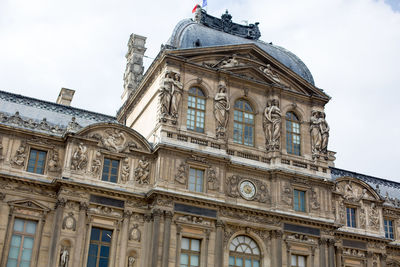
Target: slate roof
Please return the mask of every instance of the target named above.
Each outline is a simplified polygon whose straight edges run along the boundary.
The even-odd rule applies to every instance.
[[[118,123],[115,117],[68,106],[11,93],[0,90],[0,123],[20,128],[49,133],[53,135],[63,135],[68,130],[72,132],[76,131],[91,124],[105,122]]]
[[[244,44],[255,44],[271,56],[283,64],[311,84],[315,86],[313,77],[306,65],[294,54],[282,47],[278,46],[255,39],[245,38],[218,30],[196,22],[191,19],[184,19],[177,24],[170,38],[167,43],[167,45],[176,49],[185,49],[199,47],[207,47],[220,46]]]
[[[384,179],[366,175],[346,170],[331,167],[331,175],[333,180],[346,176],[355,178],[365,182],[373,188],[374,188],[376,192],[380,195],[383,200],[385,200],[385,204],[392,206],[400,207],[400,183]]]

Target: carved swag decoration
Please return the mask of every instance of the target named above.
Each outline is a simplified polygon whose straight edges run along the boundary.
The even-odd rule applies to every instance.
[[[173,124],[177,124],[179,106],[182,97],[183,89],[183,85],[180,80],[180,75],[178,72],[167,70],[164,75],[163,79],[161,81],[159,91],[160,115],[160,121],[165,122],[169,119]]]
[[[270,197],[267,186],[266,184],[258,180],[252,178],[242,177],[238,175],[234,175],[230,177],[229,177],[226,182],[226,192],[228,196],[232,197],[237,198],[241,196],[239,192],[239,186],[240,182],[244,180],[248,180],[250,181],[255,185],[256,189],[256,193],[254,197],[251,201],[256,201],[261,203],[265,203],[270,201]]]

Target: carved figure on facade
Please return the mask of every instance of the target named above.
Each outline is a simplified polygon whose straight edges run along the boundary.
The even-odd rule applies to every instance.
[[[101,151],[96,151],[95,154],[94,158],[92,162],[91,171],[94,176],[97,177],[100,173],[102,162],[102,156],[100,152]]]
[[[142,156],[143,157],[139,160],[138,165],[134,172],[135,180],[137,183],[142,184],[149,184],[150,182],[150,163],[146,157]]]
[[[319,210],[321,206],[318,200],[318,195],[316,190],[314,189],[312,189],[311,192],[311,200],[310,198],[311,205],[311,209],[314,210]]]
[[[174,71],[167,70],[164,77],[161,82],[159,92],[160,106],[161,104],[160,113],[161,118],[164,122],[168,118],[172,119],[175,124],[178,117],[178,113],[180,102],[182,97],[183,89],[183,85],[180,80],[181,78],[179,73]]]
[[[63,219],[62,225],[62,229],[65,229],[75,231],[76,229],[76,218],[75,220],[73,212],[69,212],[67,216]]]
[[[75,132],[81,129],[83,127],[78,123],[76,122],[76,118],[74,117],[72,117],[70,122],[68,124],[66,131],[69,132]]]
[[[99,206],[93,207],[88,208],[88,211],[95,214],[104,215],[115,217],[122,217],[121,213],[116,211],[112,208],[106,206],[102,206],[98,205]]]
[[[311,145],[313,158],[319,158],[321,154],[324,154],[326,159],[327,159],[328,150],[327,150],[329,138],[329,133],[330,129],[325,119],[326,116],[324,112],[315,110],[313,110],[311,114],[310,123]]]
[[[141,240],[141,231],[139,230],[139,226],[138,224],[134,224],[131,230],[130,229],[129,240],[135,241],[138,242],[142,241]]]
[[[181,216],[177,218],[177,221],[182,222],[194,224],[209,226],[211,226],[211,222],[207,220],[205,220],[201,217],[194,216],[188,215],[184,215],[186,216]]]
[[[364,207],[362,206],[360,209],[359,217],[360,225],[361,228],[365,228],[366,224],[366,212]]]
[[[208,189],[211,190],[218,190],[219,188],[219,181],[216,175],[216,173],[214,169],[210,168],[208,171],[208,177],[207,175],[208,183]]]
[[[125,132],[124,132],[119,129],[114,129],[116,128],[112,129],[108,129],[103,132],[96,132],[89,135],[89,137],[98,140],[98,146],[104,147],[106,149],[113,152],[122,152],[127,151],[125,150],[132,151],[138,149],[138,147],[136,143],[132,141],[128,141],[128,139]]]
[[[292,188],[290,184],[291,183],[286,182],[285,181],[283,185],[281,199],[283,203],[289,206],[292,206],[293,200],[293,195]]]
[[[375,230],[379,230],[380,226],[380,220],[379,222],[380,215],[379,217],[379,212],[378,208],[377,208],[375,203],[372,203],[371,206],[369,216],[369,226],[373,229]]]
[[[217,94],[215,95],[214,100],[214,114],[216,121],[217,126],[216,129],[216,136],[219,137],[224,137],[226,134],[227,126],[229,118],[229,114],[230,106],[226,85],[224,79],[219,82],[218,88],[219,90]]]
[[[237,60],[237,56],[238,55],[234,54],[232,56],[227,59],[224,59],[221,63],[221,68],[226,68],[235,67],[239,65],[239,61]]]
[[[279,150],[280,146],[281,124],[281,112],[279,108],[279,102],[277,99],[273,99],[267,103],[267,107],[265,108],[264,113],[263,126],[266,139],[266,147],[267,151]]]
[[[0,161],[4,159],[3,152],[3,146],[2,141],[3,139],[0,135]]]
[[[23,167],[25,164],[26,156],[27,152],[26,145],[24,142],[22,142],[19,147],[16,151],[16,152],[12,160],[13,165],[17,166],[18,167]]]
[[[54,149],[50,152],[50,155],[48,163],[48,171],[51,172],[57,172],[61,171],[61,168],[58,150]]]
[[[59,267],[68,267],[69,257],[69,248],[67,247],[63,247],[61,248],[60,257],[60,262]]]
[[[176,181],[181,184],[186,184],[187,179],[186,168],[186,164],[182,162],[179,166],[178,169],[177,174],[175,176],[175,181]]]
[[[339,223],[344,224],[345,224],[346,220],[345,221],[346,212],[346,208],[343,200],[342,200],[338,202],[340,203],[339,204],[338,215]]]
[[[129,256],[128,259],[128,267],[134,267],[134,264],[136,260],[136,258],[132,256]]]
[[[258,223],[272,225],[278,226],[281,224],[281,220],[278,218],[272,217],[260,216],[252,214],[243,213],[225,209],[223,209],[219,212],[225,217],[227,217],[240,220],[242,221]]]
[[[85,170],[87,165],[88,157],[87,152],[87,148],[83,143],[79,143],[78,147],[75,150],[72,156],[71,167],[72,170]]]
[[[129,181],[130,174],[130,170],[129,159],[127,158],[125,158],[122,163],[121,170],[121,179],[122,183],[127,183],[125,182]]]
[[[281,85],[288,88],[290,87],[290,85],[281,79],[278,73],[274,70],[270,64],[267,64],[266,67],[261,66],[259,68],[265,75],[271,79],[277,84]]]
[[[238,175],[234,175],[230,177],[229,177],[226,182],[226,192],[229,197],[231,197],[236,198],[240,196],[238,188],[238,185],[240,181],[240,177]]]

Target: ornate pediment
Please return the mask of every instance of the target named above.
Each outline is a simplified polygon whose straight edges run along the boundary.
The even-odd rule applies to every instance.
[[[43,212],[47,212],[51,210],[50,209],[34,200],[26,199],[25,200],[21,200],[13,201],[8,202],[9,206],[17,208],[25,209],[29,209]]]
[[[88,126],[76,134],[96,141],[98,146],[104,149],[108,150],[112,152],[123,153],[127,153],[136,151],[147,152],[151,152],[151,146],[144,137],[134,130],[119,124],[105,123],[107,124],[99,124]]]
[[[342,178],[336,182],[335,188],[335,192],[340,194],[344,200],[352,202],[358,202],[363,199],[368,200],[379,200],[380,198],[379,197],[373,189],[368,185],[363,182],[360,181],[352,178]]]

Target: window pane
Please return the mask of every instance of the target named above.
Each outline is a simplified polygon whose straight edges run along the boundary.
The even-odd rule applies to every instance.
[[[181,243],[181,248],[187,250],[189,249],[189,239],[187,238],[182,238]]]
[[[299,265],[297,266],[301,267],[305,267],[305,257],[303,256],[298,256],[298,259]]]
[[[97,256],[98,250],[98,245],[96,244],[90,244],[89,246],[89,250],[88,254],[90,255],[94,255]]]
[[[181,254],[180,263],[183,264],[187,265],[189,262],[189,258],[187,254]]]
[[[243,259],[241,258],[236,258],[236,266],[244,267],[243,266]]]
[[[100,229],[98,228],[92,227],[91,234],[91,238],[89,239],[94,240],[100,240]]]
[[[235,263],[235,258],[232,256],[230,256],[229,259],[229,265],[231,266],[232,264],[232,267]]]
[[[254,260],[253,263],[253,267],[259,267],[260,265],[258,260]]]
[[[9,256],[8,254],[9,259],[18,259],[19,249],[19,247],[10,247]]]
[[[26,261],[30,262],[31,258],[31,256],[32,250],[30,249],[25,249],[22,251],[22,255],[21,259],[24,261]]]
[[[245,262],[245,267],[252,267],[252,261],[250,259],[246,259]]]
[[[87,267],[96,267],[96,260],[97,260],[96,256],[89,256],[88,258]]]
[[[26,232],[31,234],[35,234],[36,229],[36,225],[37,223],[32,221],[28,221],[26,227]]]
[[[112,232],[112,231],[107,230],[103,230],[102,233],[102,240],[103,242],[107,242],[109,243],[111,242]]]
[[[8,259],[7,266],[8,267],[17,267],[17,260],[13,259]]]
[[[108,267],[108,258],[104,259],[105,258],[100,258],[99,263],[99,267]]]
[[[14,224],[14,231],[23,232],[24,228],[24,221],[20,219],[15,219]]]
[[[21,236],[15,235],[13,235],[12,238],[11,242],[11,246],[18,247],[20,247],[22,237],[21,239]]]
[[[29,237],[25,237],[24,240],[23,248],[32,249],[33,247],[33,238]]]
[[[190,266],[199,266],[199,256],[197,255],[191,255],[190,258]]]
[[[200,241],[196,239],[192,239],[191,242],[191,250],[194,251],[200,251]]]
[[[109,247],[107,246],[101,246],[100,251],[100,257],[108,257],[109,255]]]

